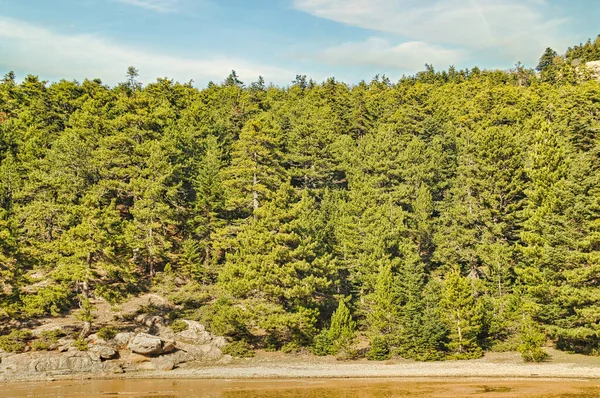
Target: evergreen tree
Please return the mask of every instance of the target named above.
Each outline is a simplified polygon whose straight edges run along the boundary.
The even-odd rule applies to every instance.
[[[482,352],[481,348],[478,344],[478,337],[481,326],[482,310],[476,299],[470,279],[460,275],[459,271],[456,270],[449,274],[444,284],[441,305],[444,310],[444,320],[450,332],[449,339],[448,348],[453,358],[461,359],[476,358],[481,356]]]

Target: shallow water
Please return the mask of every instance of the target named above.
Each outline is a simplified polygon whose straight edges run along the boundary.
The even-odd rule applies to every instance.
[[[309,380],[92,380],[10,383],[0,384],[0,397],[59,397],[63,398],[80,397],[122,397],[161,398],[186,397],[229,398],[345,398],[430,397],[435,398],[470,397],[493,398],[497,397],[582,398],[600,397],[600,381],[580,380],[552,380],[510,379],[505,380],[491,379],[438,380],[426,379],[348,379],[318,380]]]

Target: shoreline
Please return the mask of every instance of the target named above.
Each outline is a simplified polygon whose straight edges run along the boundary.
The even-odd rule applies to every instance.
[[[0,383],[7,383],[28,381],[89,380],[128,380],[151,379],[180,380],[184,379],[211,380],[312,380],[357,379],[424,379],[432,381],[436,379],[471,379],[476,378],[499,379],[521,379],[600,380],[600,358],[586,357],[564,354],[543,363],[523,363],[515,353],[491,353],[480,359],[472,360],[433,362],[418,362],[399,359],[380,362],[374,362],[365,360],[349,361],[338,361],[333,358],[319,358],[308,355],[279,355],[275,353],[261,353],[258,357],[249,359],[236,359],[229,363],[191,363],[187,366],[168,371],[142,370],[116,374],[104,372],[94,373],[51,372],[39,373],[0,373]]]

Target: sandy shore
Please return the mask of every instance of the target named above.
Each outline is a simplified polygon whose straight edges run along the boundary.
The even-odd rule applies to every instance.
[[[416,362],[399,359],[382,362],[374,362],[365,360],[351,361],[338,361],[333,358],[321,358],[310,355],[286,355],[279,353],[261,353],[252,359],[238,359],[226,364],[220,363],[204,364],[192,363],[185,367],[167,371],[139,371],[116,374],[95,373],[91,374],[60,373],[14,374],[0,374],[0,381],[5,382],[24,380],[113,379],[285,379],[392,378],[541,378],[600,379],[600,358],[566,354],[558,351],[552,351],[551,359],[547,362],[536,364],[523,363],[518,353],[488,353],[484,358],[466,361]]]

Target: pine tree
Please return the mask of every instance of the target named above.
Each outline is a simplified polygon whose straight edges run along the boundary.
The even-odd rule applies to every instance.
[[[461,359],[476,358],[482,356],[482,351],[477,340],[481,325],[482,310],[475,297],[470,278],[461,276],[459,270],[455,270],[447,276],[444,284],[441,305],[444,310],[444,320],[450,332],[449,339],[448,348],[453,358]]]
[[[277,125],[270,117],[267,116],[248,121],[242,130],[239,138],[233,146],[231,156],[231,164],[225,171],[226,179],[224,183],[227,197],[227,205],[233,210],[239,212],[240,217],[244,217],[256,211],[260,206],[262,202],[270,199],[283,180],[281,167],[279,165],[279,133]]]
[[[330,284],[328,278],[329,271],[327,262],[318,255],[318,244],[311,235],[313,230],[310,225],[310,216],[314,208],[314,201],[306,195],[299,199],[289,183],[285,183],[279,189],[271,201],[267,202],[255,212],[255,216],[241,230],[236,237],[235,252],[228,255],[219,277],[219,284],[234,297],[251,305],[253,309],[253,318],[256,325],[271,332],[280,341],[294,341],[300,343],[311,339],[315,332],[316,321],[319,314],[317,302],[319,296],[326,292]]]

